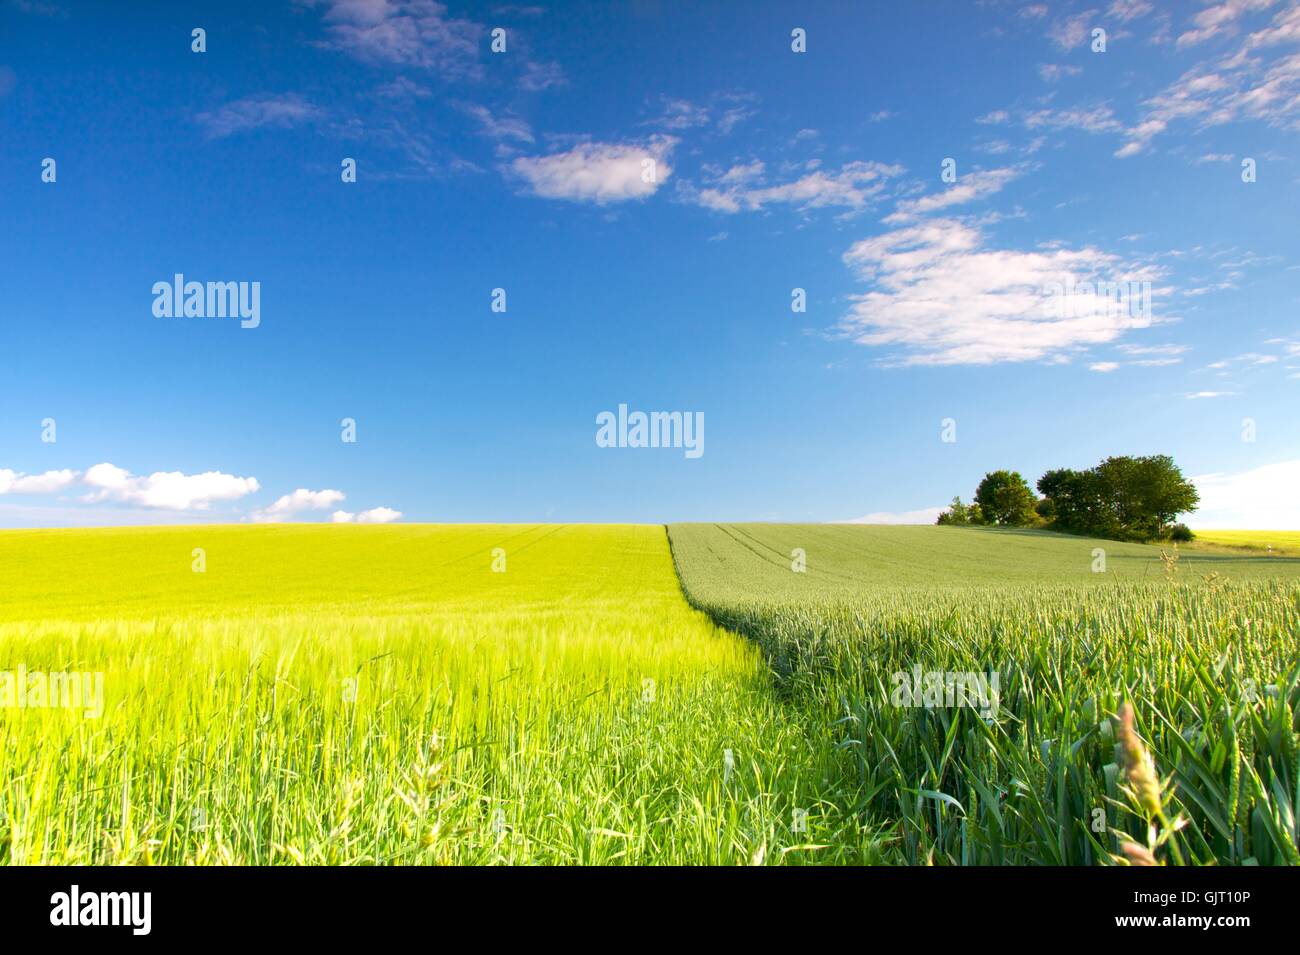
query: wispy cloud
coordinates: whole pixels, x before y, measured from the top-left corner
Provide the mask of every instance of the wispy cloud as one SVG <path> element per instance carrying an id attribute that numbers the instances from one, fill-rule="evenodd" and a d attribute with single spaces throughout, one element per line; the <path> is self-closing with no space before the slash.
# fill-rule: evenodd
<path id="1" fill-rule="evenodd" d="M 1063 64 L 1039 64 L 1038 71 L 1040 78 L 1048 82 L 1055 82 L 1068 77 L 1076 76 L 1082 73 L 1082 69 L 1076 66 Z"/>
<path id="2" fill-rule="evenodd" d="M 1154 4 L 1145 0 L 1113 0 L 1107 11 L 1107 16 L 1122 22 L 1128 22 L 1145 16 L 1154 10 Z"/>
<path id="3" fill-rule="evenodd" d="M 1093 25 L 1093 20 L 1097 12 L 1096 10 L 1088 10 L 1061 20 L 1056 21 L 1049 29 L 1048 36 L 1057 46 L 1066 51 L 1070 50 L 1084 43 L 1089 35 L 1089 30 Z"/>
<path id="4" fill-rule="evenodd" d="M 9 6 L 21 12 L 38 16 L 55 17 L 62 17 L 67 15 L 63 8 L 57 4 L 40 0 L 10 0 Z"/>
<path id="5" fill-rule="evenodd" d="M 897 224 L 942 209 L 983 199 L 997 193 L 1008 183 L 1022 174 L 1024 167 L 1005 167 L 986 170 L 979 170 L 960 176 L 956 182 L 937 192 L 915 199 L 901 201 L 894 212 L 885 218 L 886 223 Z"/>
<path id="6" fill-rule="evenodd" d="M 708 125 L 711 119 L 710 112 L 707 107 L 682 98 L 664 98 L 660 115 L 647 124 L 665 129 L 679 131 Z"/>
<path id="7" fill-rule="evenodd" d="M 1166 132 L 1175 122 L 1193 122 L 1200 130 L 1250 118 L 1278 128 L 1300 129 L 1300 53 L 1293 48 L 1300 43 L 1300 5 L 1290 4 L 1279 11 L 1268 26 L 1246 36 L 1232 56 L 1195 65 L 1154 97 L 1144 101 L 1140 120 L 1126 131 L 1126 141 L 1115 154 L 1122 158 L 1145 152 L 1156 137 Z M 1202 25 L 1178 38 L 1181 46 L 1193 45 L 1220 33 L 1235 32 L 1237 19 L 1245 12 L 1270 8 L 1274 3 L 1261 0 L 1236 0 L 1202 10 L 1196 19 Z M 1276 47 L 1291 46 L 1290 50 L 1270 56 Z"/>
<path id="8" fill-rule="evenodd" d="M 746 92 L 719 92 L 711 95 L 702 103 L 682 98 L 664 97 L 660 100 L 656 116 L 642 125 L 674 132 L 695 129 L 705 129 L 724 136 L 757 112 L 758 97 Z"/>
<path id="9" fill-rule="evenodd" d="M 522 89 L 529 92 L 540 92 L 553 88 L 565 86 L 569 83 L 562 66 L 555 62 L 542 62 L 530 61 L 526 63 L 524 71 L 519 80 L 519 84 Z"/>
<path id="10" fill-rule="evenodd" d="M 1188 345 L 1171 343 L 1154 345 L 1144 345 L 1125 343 L 1117 346 L 1117 350 L 1129 358 L 1128 364 L 1143 367 L 1163 367 L 1181 363 L 1182 357 L 1189 349 Z"/>
<path id="11" fill-rule="evenodd" d="M 210 138 L 220 138 L 264 127 L 291 128 L 322 118 L 323 111 L 296 93 L 280 94 L 258 94 L 228 103 L 214 110 L 199 113 L 195 118 Z"/>
<path id="12" fill-rule="evenodd" d="M 1024 118 L 1024 125 L 1030 129 L 1075 129 L 1091 133 L 1111 133 L 1124 131 L 1124 127 L 1110 106 L 1105 104 L 1083 104 L 1059 109 L 1045 108 L 1028 113 Z"/>
<path id="13" fill-rule="evenodd" d="M 531 128 L 527 122 L 517 117 L 506 114 L 493 114 L 487 107 L 477 104 L 459 104 L 459 109 L 476 120 L 482 134 L 496 140 L 514 140 L 531 144 L 534 140 Z"/>
<path id="14" fill-rule="evenodd" d="M 724 171 L 715 171 L 704 188 L 684 187 L 684 193 L 689 200 L 715 211 L 729 213 L 760 210 L 772 204 L 790 204 L 804 210 L 828 207 L 839 207 L 855 210 L 864 209 L 881 195 L 889 180 L 904 172 L 902 166 L 866 161 L 857 161 L 845 164 L 838 171 L 826 171 L 816 162 L 805 164 L 806 174 L 785 182 L 771 182 L 764 162 L 756 161 L 733 166 Z"/>
<path id="15" fill-rule="evenodd" d="M 471 21 L 448 16 L 447 6 L 434 0 L 324 0 L 324 20 L 329 38 L 326 45 L 347 53 L 364 62 L 418 68 L 437 72 L 451 78 L 476 77 L 482 72 L 478 62 L 478 49 L 483 27 Z"/>
<path id="16" fill-rule="evenodd" d="M 1227 2 L 1213 4 L 1198 12 L 1192 19 L 1192 28 L 1179 35 L 1176 43 L 1180 47 L 1196 45 L 1221 34 L 1236 32 L 1238 19 L 1248 12 L 1263 10 L 1273 6 L 1276 0 L 1227 0 Z"/>

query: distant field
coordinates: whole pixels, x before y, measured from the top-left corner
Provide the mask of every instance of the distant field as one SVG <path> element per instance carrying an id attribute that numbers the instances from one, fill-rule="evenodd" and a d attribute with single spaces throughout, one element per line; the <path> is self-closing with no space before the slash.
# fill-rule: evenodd
<path id="1" fill-rule="evenodd" d="M 855 596 L 891 588 L 959 588 L 1005 584 L 1110 587 L 1117 581 L 1158 581 L 1165 576 L 1160 554 L 1175 548 L 1078 537 L 1031 530 L 968 527 L 802 524 L 683 524 L 670 527 L 680 570 L 694 582 L 705 580 L 730 581 L 771 597 L 808 598 L 811 594 Z M 1180 548 L 1177 573 L 1179 579 L 1217 574 L 1234 580 L 1300 578 L 1300 560 L 1269 559 L 1258 555 Z M 805 553 L 806 572 L 797 575 L 790 571 L 796 548 Z M 1105 572 L 1093 572 L 1096 549 L 1105 551 Z"/>
<path id="2" fill-rule="evenodd" d="M 1110 861 L 1125 837 L 1145 845 L 1151 812 L 1125 793 L 1110 716 L 1132 699 L 1138 728 L 1153 750 L 1157 773 L 1173 777 L 1161 804 L 1173 836 L 1153 849 L 1162 862 L 1297 864 L 1297 821 L 1300 817 L 1297 713 L 1300 709 L 1300 560 L 1180 550 L 1177 562 L 1162 561 L 1160 548 L 1029 532 L 971 528 L 740 524 L 670 526 L 673 551 L 687 597 L 721 624 L 751 637 L 761 646 L 784 697 L 814 720 L 838 728 L 840 744 L 857 762 L 849 785 L 868 819 L 885 834 L 891 860 L 920 864 L 1091 864 Z M 994 706 L 974 706 L 962 697 L 926 696 L 911 706 L 911 687 L 967 677 L 999 686 Z M 1105 550 L 1105 573 L 1093 573 L 1094 550 Z"/>
<path id="3" fill-rule="evenodd" d="M 1258 550 L 1271 550 L 1280 554 L 1300 556 L 1300 531 L 1249 531 L 1199 530 L 1195 533 L 1197 543 Z"/>
<path id="4" fill-rule="evenodd" d="M 431 862 L 722 863 L 799 858 L 805 837 L 791 832 L 793 807 L 830 803 L 823 790 L 843 775 L 828 729 L 811 728 L 775 697 L 755 646 L 718 629 L 683 601 L 662 526 L 293 526 L 0 532 L 0 670 L 103 672 L 105 707 L 98 719 L 60 710 L 0 709 L 0 863 L 427 863 Z M 831 862 L 875 859 L 871 835 L 854 815 L 831 822 L 835 848 L 821 852 Z M 205 550 L 206 572 L 192 570 L 194 548 Z M 492 571 L 496 548 L 505 553 L 505 572 Z"/>

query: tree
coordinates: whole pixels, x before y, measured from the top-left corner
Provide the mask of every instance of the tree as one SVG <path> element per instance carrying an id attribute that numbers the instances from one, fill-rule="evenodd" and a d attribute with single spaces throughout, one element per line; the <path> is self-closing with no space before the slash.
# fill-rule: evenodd
<path id="1" fill-rule="evenodd" d="M 1058 469 L 1046 472 L 1037 484 L 1038 491 L 1044 495 L 1045 504 L 1041 510 L 1051 512 L 1052 526 L 1057 529 L 1100 536 L 1119 536 L 1121 527 L 1116 518 L 1103 482 L 1096 470 L 1080 471 L 1069 469 Z"/>
<path id="2" fill-rule="evenodd" d="M 968 509 L 959 496 L 955 496 L 948 510 L 941 513 L 936 520 L 936 524 L 943 525 L 964 525 L 969 523 L 969 513 Z"/>
<path id="3" fill-rule="evenodd" d="M 1052 514 L 1052 526 L 1058 529 L 1103 537 L 1149 539 L 1166 536 L 1170 525 L 1179 514 L 1195 509 L 1199 496 L 1194 486 L 1184 478 L 1168 455 L 1142 457 L 1111 456 L 1089 471 L 1062 469 L 1046 472 L 1036 485 L 1048 503 L 1042 510 Z"/>
<path id="4" fill-rule="evenodd" d="M 1017 472 L 1001 470 L 986 474 L 976 490 L 975 500 L 985 521 L 1006 526 L 1030 526 L 1037 523 L 1036 498 L 1022 476 Z"/>
<path id="5" fill-rule="evenodd" d="M 1167 454 L 1137 458 L 1133 477 L 1136 483 L 1135 496 L 1138 502 L 1138 518 L 1143 528 L 1151 530 L 1156 537 L 1164 537 L 1179 514 L 1194 511 L 1199 503 L 1199 493 L 1193 484 L 1184 478 L 1181 471 Z"/>

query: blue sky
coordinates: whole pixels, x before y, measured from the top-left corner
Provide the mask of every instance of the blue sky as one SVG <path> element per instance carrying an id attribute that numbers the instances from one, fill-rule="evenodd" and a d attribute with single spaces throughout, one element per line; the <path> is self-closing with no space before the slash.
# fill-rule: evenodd
<path id="1" fill-rule="evenodd" d="M 1300 162 L 1300 8 L 1289 2 L 904 3 L 447 5 L 421 0 L 107 6 L 49 0 L 0 0 L 0 526 L 275 520 L 432 521 L 921 520 L 1001 466 L 1035 479 L 1048 467 L 1087 467 L 1109 454 L 1170 453 L 1204 492 L 1200 526 L 1300 527 L 1300 398 Z M 156 317 L 154 286 L 180 273 L 193 282 L 259 282 L 258 327 L 230 318 Z M 597 446 L 596 415 L 619 408 L 703 415 L 704 450 Z M 1120 303 L 1085 283 L 1116 283 L 1134 294 Z M 341 441 L 342 419 L 356 420 L 356 442 Z M 345 158 L 356 160 L 356 182 L 341 181 Z M 793 289 L 806 291 L 806 312 L 792 311 Z"/>

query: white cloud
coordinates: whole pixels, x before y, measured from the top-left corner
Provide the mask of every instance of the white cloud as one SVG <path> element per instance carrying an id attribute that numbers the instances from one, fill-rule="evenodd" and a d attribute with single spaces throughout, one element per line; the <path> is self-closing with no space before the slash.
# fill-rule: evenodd
<path id="1" fill-rule="evenodd" d="M 776 184 L 765 184 L 766 170 L 763 162 L 757 161 L 734 166 L 714 178 L 706 188 L 685 190 L 688 197 L 700 205 L 715 211 L 730 213 L 759 210 L 770 204 L 793 204 L 804 210 L 832 206 L 859 210 L 865 207 L 883 191 L 889 179 L 902 173 L 904 167 L 873 162 L 857 161 L 846 164 L 837 172 L 827 172 L 817 168 L 792 181 Z"/>
<path id="2" fill-rule="evenodd" d="M 1114 299 L 1087 289 L 1084 283 L 1153 281 L 1161 276 L 1155 267 L 1128 264 L 1115 255 L 1090 247 L 1074 250 L 1062 247 L 1030 251 L 989 249 L 979 228 L 955 219 L 934 219 L 856 242 L 842 258 L 874 290 L 853 297 L 851 311 L 841 322 L 841 330 L 858 343 L 874 346 L 899 346 L 905 353 L 903 364 L 985 364 L 1008 361 L 1063 360 L 1084 347 L 1112 342 L 1129 330 L 1148 326 L 1154 320 L 1137 309 L 1119 309 Z M 1072 287 L 1078 290 L 1063 303 L 1050 290 Z"/>
<path id="3" fill-rule="evenodd" d="M 1232 396 L 1235 392 L 1214 391 L 1204 390 L 1202 391 L 1188 393 L 1184 396 L 1189 400 L 1211 399 L 1219 397 Z"/>
<path id="4" fill-rule="evenodd" d="M 1187 517 L 1188 525 L 1200 528 L 1241 529 L 1280 529 L 1293 530 L 1300 527 L 1300 499 L 1294 492 L 1300 485 L 1300 460 L 1292 460 L 1262 466 L 1242 472 L 1209 474 L 1191 478 L 1202 497 L 1197 511 Z"/>
<path id="5" fill-rule="evenodd" d="M 959 177 L 957 182 L 948 186 L 940 191 L 917 199 L 901 201 L 895 212 L 884 219 L 886 223 L 899 223 L 936 210 L 985 198 L 1000 191 L 1005 184 L 1018 177 L 1022 170 L 1014 166 L 968 173 Z"/>
<path id="6" fill-rule="evenodd" d="M 198 113 L 196 119 L 205 129 L 209 138 L 221 138 L 237 133 L 264 127 L 291 128 L 321 118 L 323 111 L 294 92 L 280 95 L 258 94 L 228 103 L 213 111 Z"/>
<path id="7" fill-rule="evenodd" d="M 304 488 L 298 488 L 291 493 L 282 496 L 267 507 L 251 515 L 253 520 L 261 522 L 274 522 L 292 520 L 295 515 L 305 510 L 324 510 L 342 501 L 345 497 L 344 493 L 333 489 L 314 491 Z"/>
<path id="8" fill-rule="evenodd" d="M 86 502 L 117 501 L 168 510 L 207 510 L 213 502 L 238 499 L 261 488 L 256 478 L 235 476 L 213 471 L 190 475 L 179 472 L 156 472 L 148 476 L 136 476 L 109 463 L 101 463 L 87 469 L 82 481 L 94 490 L 83 498 Z"/>
<path id="9" fill-rule="evenodd" d="M 1120 367 L 1119 363 L 1110 361 L 1092 363 L 1089 367 L 1091 371 L 1103 373 L 1108 373 L 1118 369 Z"/>
<path id="10" fill-rule="evenodd" d="M 391 522 L 402 518 L 402 512 L 383 506 L 361 511 L 356 514 L 341 510 L 335 511 L 332 516 L 332 522 L 337 523 L 366 523 L 379 524 Z"/>
<path id="11" fill-rule="evenodd" d="M 610 143 L 582 143 L 565 152 L 539 157 L 518 157 L 510 165 L 510 170 L 527 184 L 533 194 L 541 197 L 605 203 L 646 197 L 653 194 L 673 173 L 667 159 L 678 140 L 667 136 L 653 136 L 646 145 Z M 653 168 L 646 165 L 646 160 L 654 160 Z"/>
<path id="12" fill-rule="evenodd" d="M 55 493 L 73 484 L 78 478 L 77 472 L 70 470 L 51 470 L 35 475 L 29 475 L 9 469 L 0 469 L 0 494 L 12 493 L 19 494 L 46 494 Z"/>
<path id="13" fill-rule="evenodd" d="M 82 474 L 69 468 L 30 475 L 10 469 L 0 469 L 0 494 L 46 495 L 56 493 L 80 482 L 89 490 L 78 499 L 83 505 L 111 502 L 133 506 L 100 513 L 85 507 L 34 507 L 7 505 L 0 507 L 0 521 L 10 514 L 19 526 L 45 523 L 79 525 L 121 523 L 124 517 L 135 523 L 172 523 L 210 513 L 213 502 L 237 500 L 261 489 L 256 477 L 240 477 L 213 471 L 190 475 L 179 472 L 157 472 L 141 477 L 106 462 L 94 465 Z M 303 512 L 328 510 L 345 499 L 343 492 L 331 489 L 315 490 L 299 488 L 262 509 L 251 512 L 248 517 L 257 522 L 290 521 Z M 375 507 L 356 514 L 338 509 L 331 517 L 335 522 L 385 523 L 401 519 L 402 512 L 386 507 Z M 178 517 L 166 517 L 166 512 L 176 513 Z"/>
<path id="14" fill-rule="evenodd" d="M 872 512 L 864 516 L 837 523 L 856 524 L 882 524 L 897 525 L 934 524 L 938 517 L 946 508 L 940 507 L 932 507 L 900 512 Z"/>

